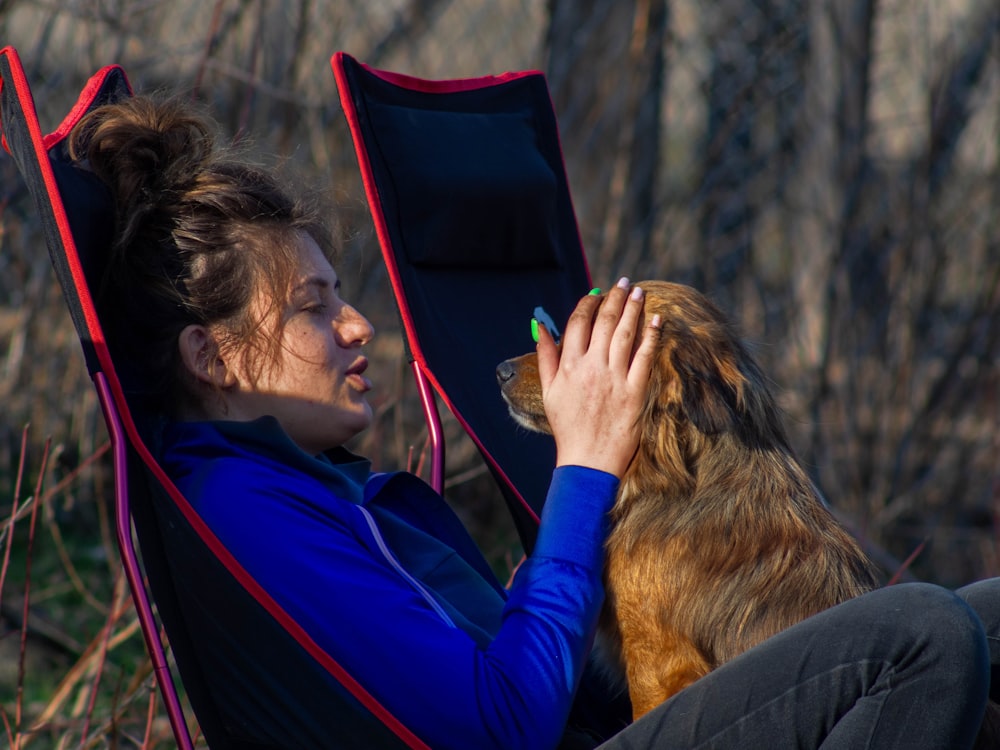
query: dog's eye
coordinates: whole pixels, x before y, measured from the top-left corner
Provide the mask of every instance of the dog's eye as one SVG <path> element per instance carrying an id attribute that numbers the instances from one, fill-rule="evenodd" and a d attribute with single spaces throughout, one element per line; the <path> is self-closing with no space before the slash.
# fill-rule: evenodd
<path id="1" fill-rule="evenodd" d="M 561 335 L 551 317 L 542 306 L 537 306 L 534 310 L 531 322 L 531 331 L 533 342 L 538 343 L 539 338 L 538 325 L 540 323 L 545 326 L 557 345 L 560 341 Z"/>

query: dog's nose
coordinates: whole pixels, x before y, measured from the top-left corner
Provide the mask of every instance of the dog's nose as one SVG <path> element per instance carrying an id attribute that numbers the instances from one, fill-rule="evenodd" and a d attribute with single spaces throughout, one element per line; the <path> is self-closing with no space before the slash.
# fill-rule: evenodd
<path id="1" fill-rule="evenodd" d="M 498 365 L 496 369 L 496 375 L 498 383 L 502 385 L 511 379 L 515 374 L 515 368 L 509 359 Z"/>

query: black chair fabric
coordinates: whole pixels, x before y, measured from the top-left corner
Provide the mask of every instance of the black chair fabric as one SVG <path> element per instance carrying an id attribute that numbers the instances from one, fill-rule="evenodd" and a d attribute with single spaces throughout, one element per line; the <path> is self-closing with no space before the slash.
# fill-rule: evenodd
<path id="1" fill-rule="evenodd" d="M 371 211 L 403 324 L 409 354 L 481 450 L 506 499 L 526 551 L 531 551 L 555 459 L 553 439 L 521 429 L 511 419 L 497 387 L 495 368 L 503 360 L 531 350 L 530 320 L 539 305 L 560 325 L 591 285 L 569 192 L 554 113 L 544 75 L 533 70 L 474 79 L 429 81 L 373 69 L 342 52 L 331 59 L 343 108 L 351 130 Z"/>

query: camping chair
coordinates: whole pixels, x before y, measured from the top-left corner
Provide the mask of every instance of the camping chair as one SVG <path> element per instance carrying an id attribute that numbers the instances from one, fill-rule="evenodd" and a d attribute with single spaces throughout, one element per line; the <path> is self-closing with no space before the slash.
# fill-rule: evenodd
<path id="1" fill-rule="evenodd" d="M 332 57 L 332 67 L 354 144 L 371 213 L 402 324 L 407 354 L 418 387 L 431 444 L 431 483 L 439 493 L 443 490 L 445 444 L 435 391 L 480 450 L 505 499 L 525 551 L 531 552 L 555 460 L 554 440 L 516 426 L 500 396 L 495 373 L 498 363 L 531 349 L 530 320 L 537 317 L 554 332 L 592 285 L 572 206 L 552 104 L 544 76 L 535 70 L 468 79 L 430 81 L 372 68 L 341 52 Z M 582 679 L 575 708 L 606 736 L 623 727 L 632 713 L 627 698 L 594 674 Z"/>
<path id="2" fill-rule="evenodd" d="M 555 459 L 553 439 L 517 428 L 500 396 L 494 372 L 499 362 L 531 349 L 530 319 L 536 316 L 552 328 L 566 320 L 579 298 L 590 289 L 590 277 L 571 202 L 554 113 L 544 76 L 537 70 L 470 79 L 430 81 L 374 69 L 341 52 L 332 57 L 332 67 L 354 143 L 370 209 L 402 323 L 408 355 L 422 401 L 432 446 L 431 484 L 442 491 L 445 447 L 434 390 L 476 443 L 502 491 L 526 551 L 531 551 Z"/>
<path id="3" fill-rule="evenodd" d="M 204 736 L 213 750 L 289 747 L 422 748 L 426 746 L 381 705 L 291 619 L 236 562 L 165 475 L 155 459 L 155 433 L 150 417 L 132 406 L 143 387 L 109 346 L 93 300 L 115 216 L 109 193 L 99 180 L 70 161 L 65 142 L 75 122 L 96 105 L 131 95 L 126 73 L 119 66 L 104 67 L 89 80 L 72 110 L 56 130 L 43 138 L 28 83 L 15 49 L 0 49 L 0 108 L 4 145 L 18 166 L 40 214 L 51 259 L 64 292 L 106 420 L 113 447 L 118 534 L 121 556 L 178 747 L 186 750 L 193 745 L 150 602 L 154 600 L 180 676 Z M 133 530 L 141 553 L 141 561 L 133 545 Z"/>

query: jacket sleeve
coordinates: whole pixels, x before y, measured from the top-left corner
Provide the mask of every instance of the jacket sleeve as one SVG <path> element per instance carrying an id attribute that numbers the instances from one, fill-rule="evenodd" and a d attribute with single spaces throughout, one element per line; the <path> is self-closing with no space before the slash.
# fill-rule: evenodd
<path id="1" fill-rule="evenodd" d="M 534 554 L 522 565 L 511 588 L 497 636 L 483 649 L 439 612 L 384 558 L 373 551 L 372 533 L 359 507 L 345 501 L 338 503 L 335 513 L 322 512 L 310 496 L 316 488 L 284 475 L 280 482 L 261 468 L 250 464 L 223 477 L 216 473 L 194 492 L 203 497 L 225 497 L 225 503 L 203 503 L 199 512 L 247 570 L 308 633 L 399 719 L 433 748 L 554 748 L 560 739 L 587 654 L 591 648 L 597 616 L 603 600 L 601 569 L 607 514 L 619 485 L 615 476 L 580 467 L 562 467 L 554 473 Z"/>

